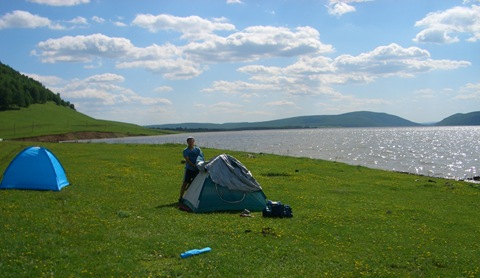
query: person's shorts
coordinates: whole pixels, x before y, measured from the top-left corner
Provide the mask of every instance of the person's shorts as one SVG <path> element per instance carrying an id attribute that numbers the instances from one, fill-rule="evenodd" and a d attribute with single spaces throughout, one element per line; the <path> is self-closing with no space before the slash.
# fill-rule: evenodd
<path id="1" fill-rule="evenodd" d="M 196 170 L 185 169 L 184 182 L 189 183 L 191 183 L 196 176 L 199 172 L 200 171 Z"/>

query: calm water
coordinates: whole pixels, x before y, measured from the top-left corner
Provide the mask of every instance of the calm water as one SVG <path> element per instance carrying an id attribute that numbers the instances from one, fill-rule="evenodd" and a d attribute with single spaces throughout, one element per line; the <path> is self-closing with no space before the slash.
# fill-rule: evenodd
<path id="1" fill-rule="evenodd" d="M 351 128 L 276 130 L 194 133 L 198 146 L 258 153 L 268 153 L 300 157 L 305 157 L 336 161 L 373 168 L 406 172 L 430 176 L 458 179 L 469 179 L 480 175 L 480 127 L 426 127 L 404 128 Z M 91 142 L 124 143 L 146 144 L 184 143 L 188 134 L 162 136 L 134 137 L 114 139 L 87 140 Z"/>

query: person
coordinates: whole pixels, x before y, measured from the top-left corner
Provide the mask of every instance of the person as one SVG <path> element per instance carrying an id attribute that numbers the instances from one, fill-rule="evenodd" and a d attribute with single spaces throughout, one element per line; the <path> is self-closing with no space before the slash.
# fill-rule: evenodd
<path id="1" fill-rule="evenodd" d="M 185 160 L 185 171 L 184 176 L 183 183 L 181 187 L 179 201 L 181 203 L 184 194 L 189 185 L 193 180 L 199 172 L 197 165 L 197 161 L 204 161 L 204 157 L 202 152 L 200 148 L 195 145 L 195 138 L 189 136 L 186 141 L 187 141 L 187 147 L 183 151 L 183 156 Z"/>

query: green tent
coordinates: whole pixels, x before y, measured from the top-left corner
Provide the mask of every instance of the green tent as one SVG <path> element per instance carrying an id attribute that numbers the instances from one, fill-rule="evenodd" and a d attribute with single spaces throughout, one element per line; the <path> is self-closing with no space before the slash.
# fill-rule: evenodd
<path id="1" fill-rule="evenodd" d="M 216 157 L 205 164 L 198 165 L 201 170 L 186 191 L 183 197 L 182 202 L 194 212 L 233 211 L 242 211 L 245 209 L 252 211 L 261 211 L 265 208 L 266 202 L 266 197 L 259 183 L 253 177 L 248 169 L 234 157 L 224 154 Z"/>

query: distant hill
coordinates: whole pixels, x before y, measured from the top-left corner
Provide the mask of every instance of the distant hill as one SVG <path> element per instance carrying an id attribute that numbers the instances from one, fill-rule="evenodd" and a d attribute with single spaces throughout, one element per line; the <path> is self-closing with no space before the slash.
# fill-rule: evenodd
<path id="1" fill-rule="evenodd" d="M 476 111 L 478 112 L 465 113 L 467 114 L 458 113 L 446 118 L 439 122 L 434 125 L 439 126 L 459 126 L 476 125 L 480 125 L 480 111 Z"/>
<path id="2" fill-rule="evenodd" d="M 183 123 L 175 124 L 153 125 L 147 127 L 161 129 L 193 131 L 214 130 L 241 130 L 264 129 L 282 129 L 305 128 L 336 127 L 395 127 L 420 126 L 420 124 L 409 121 L 400 117 L 384 113 L 380 113 L 364 111 L 334 115 L 301 116 L 276 120 L 259 122 L 246 122 L 218 124 L 206 123 Z"/>

